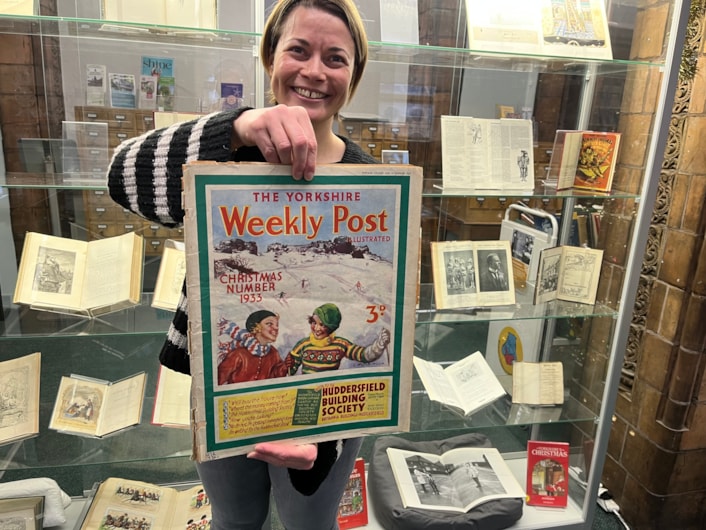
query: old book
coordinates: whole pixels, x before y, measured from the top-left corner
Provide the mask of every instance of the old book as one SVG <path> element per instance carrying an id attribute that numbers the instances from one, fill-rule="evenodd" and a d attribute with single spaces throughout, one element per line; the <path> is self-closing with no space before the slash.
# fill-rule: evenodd
<path id="1" fill-rule="evenodd" d="M 558 190 L 573 188 L 583 190 L 606 192 L 611 190 L 619 149 L 621 134 L 613 132 L 577 131 L 558 130 L 556 134 L 548 174 L 549 181 L 556 179 Z"/>
<path id="2" fill-rule="evenodd" d="M 151 306 L 157 308 L 173 311 L 177 308 L 180 299 L 186 271 L 186 260 L 184 246 L 183 242 L 167 239 L 164 246 L 154 290 Z"/>
<path id="3" fill-rule="evenodd" d="M 90 506 L 79 530 L 87 530 L 121 528 L 142 528 L 152 530 L 195 529 L 210 529 L 211 515 L 211 504 L 201 484 L 190 484 L 183 488 L 162 486 L 138 481 L 110 477 L 98 486 L 90 502 Z"/>
<path id="4" fill-rule="evenodd" d="M 92 437 L 103 437 L 140 423 L 146 380 L 146 373 L 142 372 L 113 383 L 74 374 L 61 378 L 50 422 L 49 428 L 67 433 Z"/>
<path id="5" fill-rule="evenodd" d="M 190 398 L 191 376 L 186 374 L 174 371 L 160 364 L 156 392 L 151 421 L 155 425 L 186 428 L 190 427 Z"/>
<path id="6" fill-rule="evenodd" d="M 535 291 L 535 303 L 542 303 L 553 300 L 559 300 L 589 304 L 595 304 L 596 295 L 602 262 L 603 250 L 565 245 L 543 250 L 540 257 L 537 285 Z"/>
<path id="7" fill-rule="evenodd" d="M 513 388 L 512 403 L 531 405 L 556 405 L 564 403 L 564 393 L 563 364 L 559 361 L 554 362 L 517 362 L 513 363 L 512 384 Z"/>
<path id="8" fill-rule="evenodd" d="M 44 512 L 44 496 L 25 497 L 7 498 L 0 499 L 0 528 L 11 530 L 40 530 L 45 527 L 43 526 Z"/>
<path id="9" fill-rule="evenodd" d="M 345 489 L 339 504 L 338 525 L 340 530 L 345 530 L 362 527 L 368 525 L 368 508 L 366 483 L 365 462 L 363 458 L 357 458 Z"/>
<path id="10" fill-rule="evenodd" d="M 524 489 L 519 483 L 497 449 L 485 447 L 464 447 L 450 450 L 440 455 L 392 448 L 386 450 L 403 505 L 407 508 L 448 511 L 464 513 L 490 500 L 509 498 L 524 498 L 525 494 Z"/>
<path id="11" fill-rule="evenodd" d="M 26 236 L 21 258 L 13 303 L 24 304 L 40 309 L 92 316 L 115 311 L 139 304 L 142 284 L 144 246 L 143 237 L 133 233 L 88 242 L 30 232 Z"/>
<path id="12" fill-rule="evenodd" d="M 435 305 L 437 309 L 454 309 L 458 308 L 506 305 L 515 303 L 515 289 L 511 263 L 510 242 L 506 240 L 500 241 L 451 241 L 431 242 L 432 273 L 434 284 Z"/>
<path id="13" fill-rule="evenodd" d="M 425 360 L 415 356 L 413 360 L 416 369 L 430 399 L 444 405 L 462 415 L 468 416 L 506 394 L 505 390 L 480 351 L 476 352 L 444 368 L 439 364 Z"/>
<path id="14" fill-rule="evenodd" d="M 41 360 L 41 353 L 37 352 L 21 357 L 1 362 L 0 367 L 0 445 L 29 437 L 39 433 L 39 407 Z"/>
<path id="15" fill-rule="evenodd" d="M 444 189 L 534 190 L 534 165 L 532 120 L 512 119 L 486 119 L 463 116 L 449 116 L 443 115 L 441 119 L 443 182 Z"/>
<path id="16" fill-rule="evenodd" d="M 527 483 L 526 487 L 527 495 L 526 500 L 527 504 L 545 507 L 566 507 L 568 499 L 569 461 L 569 444 L 565 442 L 558 442 L 530 440 L 527 444 Z"/>
<path id="17" fill-rule="evenodd" d="M 196 458 L 209 460 L 248 452 L 253 445 L 264 440 L 292 439 L 313 441 L 336 440 L 350 435 L 403 431 L 408 429 L 412 380 L 412 359 L 417 281 L 422 172 L 420 167 L 394 164 L 360 165 L 334 164 L 318 166 L 314 182 L 293 182 L 290 167 L 259 163 L 243 164 L 197 163 L 186 165 L 184 183 L 186 256 L 193 416 L 192 425 Z M 263 361 L 256 366 L 248 361 L 255 355 Z M 325 344 L 326 355 L 315 354 Z"/>

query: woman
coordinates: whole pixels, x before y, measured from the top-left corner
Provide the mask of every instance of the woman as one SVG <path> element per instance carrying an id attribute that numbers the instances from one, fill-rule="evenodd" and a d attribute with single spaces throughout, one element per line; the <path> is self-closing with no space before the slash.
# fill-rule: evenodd
<path id="1" fill-rule="evenodd" d="M 367 40 L 361 19 L 352 0 L 281 0 L 274 8 L 266 24 L 261 45 L 260 57 L 270 76 L 271 97 L 277 106 L 263 109 L 239 109 L 208 116 L 128 140 L 117 149 L 109 170 L 109 189 L 114 201 L 164 226 L 176 226 L 182 223 L 184 213 L 181 207 L 181 167 L 183 163 L 198 160 L 229 161 L 260 161 L 291 165 L 293 179 L 312 180 L 317 163 L 376 163 L 374 159 L 351 142 L 333 133 L 334 118 L 355 92 L 367 61 Z M 288 530 L 335 529 L 338 503 L 355 461 L 361 440 L 357 438 L 320 444 L 259 443 L 249 455 L 196 464 L 197 468 L 212 505 L 212 530 L 260 529 L 268 514 L 270 492 L 274 497 L 281 521 Z M 186 292 L 184 292 L 160 358 L 164 365 L 188 373 Z"/>

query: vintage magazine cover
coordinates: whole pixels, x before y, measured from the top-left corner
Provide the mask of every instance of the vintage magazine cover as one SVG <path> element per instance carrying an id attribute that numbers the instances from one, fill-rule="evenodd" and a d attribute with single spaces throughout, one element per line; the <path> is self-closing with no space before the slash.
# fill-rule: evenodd
<path id="1" fill-rule="evenodd" d="M 569 444 L 565 442 L 554 442 L 530 440 L 527 446 L 527 456 L 528 460 L 526 480 L 527 504 L 546 507 L 566 507 L 568 499 L 569 459 Z"/>
<path id="2" fill-rule="evenodd" d="M 257 442 L 296 438 L 300 441 L 324 441 L 366 433 L 408 430 L 414 333 L 422 173 L 421 168 L 398 165 L 321 165 L 313 182 L 294 181 L 290 167 L 265 164 L 222 164 L 203 162 L 186 166 L 184 182 L 188 305 L 190 329 L 194 455 L 200 461 L 245 453 Z"/>

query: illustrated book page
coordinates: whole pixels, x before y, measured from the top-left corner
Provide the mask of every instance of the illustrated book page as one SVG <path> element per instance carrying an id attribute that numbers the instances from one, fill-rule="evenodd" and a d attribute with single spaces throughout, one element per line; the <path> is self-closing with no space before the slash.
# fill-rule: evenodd
<path id="1" fill-rule="evenodd" d="M 541 254 L 538 273 L 538 279 L 535 291 L 535 303 L 542 303 L 553 300 L 561 300 L 589 304 L 595 304 L 596 295 L 602 262 L 603 250 L 569 246 L 561 246 L 543 250 Z"/>
<path id="2" fill-rule="evenodd" d="M 480 2 L 473 0 L 465 0 L 468 29 L 468 47 L 474 51 L 511 53 L 599 59 L 612 59 L 612 51 L 607 19 L 603 0 L 586 0 L 579 2 L 572 0 L 500 0 L 492 2 Z"/>
<path id="3" fill-rule="evenodd" d="M 99 485 L 93 498 L 80 529 L 87 530 L 121 528 L 143 528 L 153 530 L 171 530 L 181 528 L 210 528 L 211 514 L 211 504 L 201 484 L 197 484 L 184 489 L 180 489 L 120 478 L 110 477 Z"/>
<path id="4" fill-rule="evenodd" d="M 453 241 L 431 242 L 432 273 L 434 282 L 435 305 L 437 309 L 449 309 L 506 305 L 515 303 L 515 288 L 511 265 L 510 242 L 504 239 L 503 241 Z"/>
<path id="5" fill-rule="evenodd" d="M 611 190 L 619 149 L 621 134 L 613 132 L 575 131 L 558 130 L 556 134 L 549 167 L 548 177 L 550 181 L 556 180 L 556 186 L 558 190 L 573 188 L 578 189 L 602 192 L 607 192 Z"/>
<path id="6" fill-rule="evenodd" d="M 44 496 L 32 496 L 30 497 L 4 498 L 0 500 L 0 528 L 10 530 L 40 530 L 43 528 L 44 508 Z"/>
<path id="7" fill-rule="evenodd" d="M 39 401 L 41 366 L 41 352 L 36 352 L 22 357 L 0 362 L 0 445 L 35 435 L 39 433 Z"/>
<path id="8" fill-rule="evenodd" d="M 185 247 L 183 242 L 175 241 L 168 238 L 165 243 L 155 285 L 151 306 L 157 308 L 173 311 L 177 308 L 181 296 L 182 288 L 186 272 L 186 264 Z"/>
<path id="9" fill-rule="evenodd" d="M 527 480 L 526 489 L 527 495 L 526 500 L 527 504 L 545 507 L 566 507 L 568 502 L 569 460 L 569 444 L 564 442 L 558 442 L 530 440 L 527 444 Z"/>
<path id="10" fill-rule="evenodd" d="M 247 452 L 258 441 L 285 439 L 322 441 L 364 433 L 400 431 L 408 429 L 415 313 L 422 175 L 421 168 L 401 165 L 319 165 L 313 182 L 298 182 L 291 178 L 291 167 L 258 163 L 246 164 L 197 163 L 187 166 L 184 183 L 188 302 L 195 447 L 196 459 L 213 459 Z"/>
<path id="11" fill-rule="evenodd" d="M 170 369 L 164 366 L 160 365 L 152 417 L 151 422 L 157 425 L 186 428 L 190 426 L 190 398 L 191 376 Z"/>
<path id="12" fill-rule="evenodd" d="M 363 458 L 357 458 L 345 489 L 339 504 L 338 523 L 339 530 L 347 530 L 367 526 L 368 522 L 368 511 L 365 462 Z"/>
<path id="13" fill-rule="evenodd" d="M 76 375 L 62 377 L 60 383 L 49 427 L 54 430 L 92 437 L 102 437 L 140 423 L 146 380 L 146 374 L 142 372 L 125 379 L 111 383 Z"/>
<path id="14" fill-rule="evenodd" d="M 560 361 L 552 362 L 523 362 L 514 362 L 512 378 L 513 386 L 512 403 L 531 405 L 556 405 L 564 403 L 564 390 L 563 365 Z"/>
<path id="15" fill-rule="evenodd" d="M 531 120 L 513 119 L 483 119 L 464 116 L 445 116 L 441 116 L 443 183 L 444 189 L 534 190 L 533 136 Z"/>
<path id="16" fill-rule="evenodd" d="M 481 351 L 476 352 L 444 368 L 439 364 L 415 356 L 413 362 L 419 376 L 430 399 L 443 404 L 461 414 L 467 416 L 489 404 L 506 394 L 502 385 L 493 373 Z"/>
<path id="17" fill-rule="evenodd" d="M 416 508 L 464 513 L 490 500 L 509 498 L 525 498 L 524 488 L 519 484 L 498 450 L 494 448 L 480 447 L 455 448 L 441 455 L 411 451 L 388 447 L 387 453 L 403 504 L 407 508 Z"/>
<path id="18" fill-rule="evenodd" d="M 26 235 L 19 268 L 13 303 L 26 304 L 38 309 L 49 309 L 61 312 L 95 315 L 122 309 L 139 303 L 142 283 L 142 264 L 144 253 L 143 237 L 133 233 L 88 242 L 30 232 Z"/>

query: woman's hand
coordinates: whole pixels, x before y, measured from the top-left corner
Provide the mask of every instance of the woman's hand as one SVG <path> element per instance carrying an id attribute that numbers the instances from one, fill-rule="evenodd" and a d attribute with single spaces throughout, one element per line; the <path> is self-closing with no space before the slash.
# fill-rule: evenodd
<path id="1" fill-rule="evenodd" d="M 247 457 L 261 460 L 273 465 L 301 470 L 308 470 L 312 468 L 316 459 L 318 451 L 317 445 L 313 444 L 302 444 L 300 445 L 288 443 L 264 442 L 255 445 L 254 450 L 247 454 Z"/>
<path id="2" fill-rule="evenodd" d="M 303 178 L 308 181 L 313 179 L 317 155 L 317 143 L 315 134 L 307 112 L 303 107 L 279 105 L 269 108 L 246 110 L 234 122 L 233 126 L 235 135 L 233 141 L 234 147 L 245 146 L 257 146 L 268 163 L 292 165 L 292 174 L 295 180 L 299 180 Z"/>

